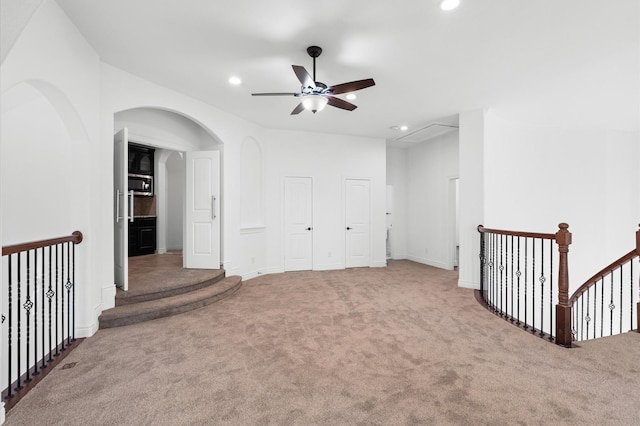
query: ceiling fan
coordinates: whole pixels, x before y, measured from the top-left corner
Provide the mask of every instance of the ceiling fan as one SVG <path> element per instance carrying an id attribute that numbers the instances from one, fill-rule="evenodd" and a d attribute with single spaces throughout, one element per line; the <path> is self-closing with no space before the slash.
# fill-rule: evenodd
<path id="1" fill-rule="evenodd" d="M 252 96 L 287 96 L 302 97 L 301 101 L 294 109 L 291 113 L 291 115 L 299 114 L 302 110 L 306 109 L 315 113 L 321 110 L 328 104 L 335 107 L 351 111 L 357 108 L 357 106 L 333 95 L 348 93 L 363 89 L 375 85 L 374 80 L 370 78 L 329 86 L 316 80 L 316 59 L 322 53 L 322 49 L 317 46 L 311 46 L 307 48 L 307 52 L 313 59 L 313 79 L 303 66 L 296 65 L 292 65 L 293 70 L 302 85 L 300 92 L 288 93 L 253 93 Z"/>

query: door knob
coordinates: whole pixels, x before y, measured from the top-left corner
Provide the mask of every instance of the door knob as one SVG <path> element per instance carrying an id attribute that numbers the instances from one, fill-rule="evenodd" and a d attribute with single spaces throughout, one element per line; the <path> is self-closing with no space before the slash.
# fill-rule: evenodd
<path id="1" fill-rule="evenodd" d="M 307 227 L 306 230 L 308 231 L 312 230 L 312 227 Z"/>
<path id="2" fill-rule="evenodd" d="M 348 230 L 349 230 L 353 229 L 350 227 L 345 228 Z"/>

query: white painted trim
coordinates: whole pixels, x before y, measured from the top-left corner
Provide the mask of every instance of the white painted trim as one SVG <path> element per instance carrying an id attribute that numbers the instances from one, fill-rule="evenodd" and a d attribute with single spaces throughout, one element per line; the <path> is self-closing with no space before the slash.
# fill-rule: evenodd
<path id="1" fill-rule="evenodd" d="M 5 404 L 4 402 L 0 402 L 0 425 L 4 424 L 5 420 Z"/>
<path id="2" fill-rule="evenodd" d="M 116 287 L 114 283 L 112 285 L 101 288 L 101 303 L 100 307 L 101 309 L 98 315 L 104 310 L 113 308 L 115 305 Z"/>
<path id="3" fill-rule="evenodd" d="M 314 265 L 313 271 L 335 270 L 345 269 L 345 267 L 344 263 L 330 263 L 326 264 L 320 264 Z"/>
<path id="4" fill-rule="evenodd" d="M 475 282 L 458 279 L 458 287 L 472 289 L 479 290 L 480 288 L 480 284 L 479 282 Z"/>
<path id="5" fill-rule="evenodd" d="M 425 258 L 410 255 L 406 257 L 408 258 L 406 259 L 419 263 L 447 270 L 451 270 L 446 263 L 439 261 L 435 261 Z"/>
<path id="6" fill-rule="evenodd" d="M 93 336 L 97 331 L 99 327 L 99 321 L 98 319 L 102 311 L 102 306 L 103 305 L 99 304 L 93 307 L 93 312 L 94 310 L 93 317 L 93 321 L 90 325 L 82 327 L 76 327 L 75 334 L 77 338 L 85 338 Z"/>
<path id="7" fill-rule="evenodd" d="M 372 262 L 371 267 L 374 268 L 383 267 L 387 267 L 387 262 L 385 261 L 387 260 L 383 261 Z"/>

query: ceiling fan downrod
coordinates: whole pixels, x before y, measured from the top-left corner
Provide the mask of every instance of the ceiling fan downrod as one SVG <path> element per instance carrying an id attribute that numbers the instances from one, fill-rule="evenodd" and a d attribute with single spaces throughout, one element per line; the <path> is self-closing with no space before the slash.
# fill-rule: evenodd
<path id="1" fill-rule="evenodd" d="M 322 48 L 318 46 L 309 46 L 307 49 L 307 53 L 312 57 L 313 61 L 313 76 L 314 84 L 316 81 L 316 58 L 319 57 L 322 52 Z"/>

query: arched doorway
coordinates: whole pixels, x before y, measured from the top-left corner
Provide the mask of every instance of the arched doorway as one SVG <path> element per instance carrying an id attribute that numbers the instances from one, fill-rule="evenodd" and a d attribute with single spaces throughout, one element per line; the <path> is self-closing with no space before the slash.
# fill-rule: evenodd
<path id="1" fill-rule="evenodd" d="M 190 155 L 203 151 L 212 152 L 218 157 L 222 157 L 223 145 L 211 131 L 192 118 L 178 112 L 156 107 L 140 107 L 119 112 L 114 115 L 114 131 L 124 128 L 128 128 L 128 142 L 149 147 L 155 150 L 155 175 L 153 179 L 155 190 L 152 214 L 156 217 L 157 231 L 157 253 L 164 253 L 168 250 L 182 250 L 184 245 L 181 240 L 189 240 L 189 231 L 183 234 L 183 230 L 192 231 L 193 227 L 185 222 L 194 221 L 192 217 L 184 213 L 186 209 L 185 198 L 190 193 L 187 189 L 191 187 L 186 176 L 189 172 L 187 163 Z M 218 254 L 217 267 L 211 267 L 216 261 L 195 264 L 188 261 L 194 257 L 192 249 L 191 256 L 184 256 L 185 266 L 218 269 L 222 253 L 222 214 L 221 204 L 223 197 L 219 189 L 214 202 L 205 201 L 206 205 L 216 208 L 217 214 L 209 214 L 210 218 L 215 218 L 217 235 L 204 245 L 213 245 Z M 222 174 L 218 167 L 215 173 L 217 177 L 219 187 Z M 194 235 L 202 235 L 201 229 Z M 120 255 L 116 245 L 116 257 Z"/>

